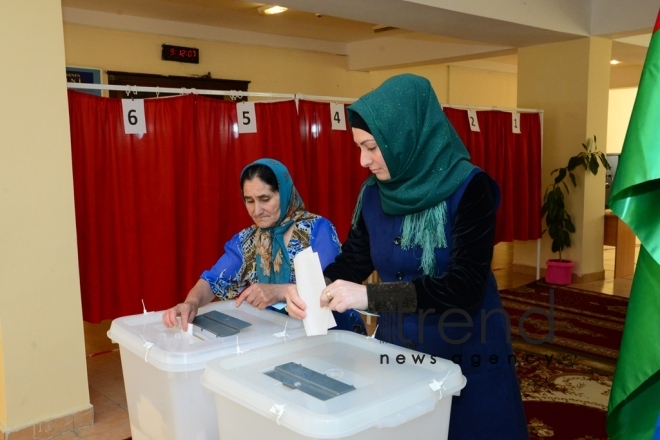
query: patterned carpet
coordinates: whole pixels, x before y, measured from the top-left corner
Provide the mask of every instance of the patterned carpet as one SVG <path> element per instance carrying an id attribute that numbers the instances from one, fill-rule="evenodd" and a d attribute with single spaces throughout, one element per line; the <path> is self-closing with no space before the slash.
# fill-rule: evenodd
<path id="1" fill-rule="evenodd" d="M 516 356 L 516 367 L 527 418 L 531 440 L 543 439 L 562 440 L 604 440 L 608 438 L 605 429 L 606 412 L 615 365 L 615 361 L 587 356 L 546 345 L 535 345 L 529 344 L 515 337 L 513 343 Z"/>
<path id="2" fill-rule="evenodd" d="M 500 291 L 506 311 L 510 314 L 517 371 L 525 408 L 531 440 L 543 439 L 558 440 L 608 440 L 605 429 L 606 413 L 627 304 L 627 299 L 570 288 L 549 285 L 540 280 L 516 289 Z M 551 315 L 554 326 L 554 341 L 541 344 L 529 343 L 546 337 L 549 333 Z M 534 308 L 546 311 L 547 315 L 536 313 L 529 314 L 523 321 L 524 334 L 520 332 L 519 323 L 524 313 Z M 549 313 L 549 290 L 554 288 L 554 314 Z"/>
<path id="3" fill-rule="evenodd" d="M 578 352 L 612 360 L 617 360 L 628 301 L 627 298 L 586 291 L 562 286 L 556 286 L 540 281 L 535 281 L 524 286 L 500 291 L 504 307 L 511 319 L 512 336 L 526 337 L 526 341 L 543 339 L 549 335 L 550 325 L 554 326 L 552 345 Z M 553 320 L 549 320 L 550 312 L 550 294 L 553 290 Z M 531 310 L 537 311 L 524 317 L 522 333 L 519 323 L 523 316 Z"/>

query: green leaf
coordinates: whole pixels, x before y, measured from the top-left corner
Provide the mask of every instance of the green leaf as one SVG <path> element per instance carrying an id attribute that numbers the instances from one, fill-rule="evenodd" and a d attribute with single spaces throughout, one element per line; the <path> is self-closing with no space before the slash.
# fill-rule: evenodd
<path id="1" fill-rule="evenodd" d="M 601 152 L 599 157 L 601 162 L 603 166 L 606 170 L 610 170 L 611 168 L 611 166 L 607 160 L 606 155 Z"/>
<path id="2" fill-rule="evenodd" d="M 592 174 L 595 175 L 598 173 L 599 165 L 597 158 L 595 155 L 592 155 L 590 159 L 589 168 Z"/>
<path id="3" fill-rule="evenodd" d="M 566 176 L 567 171 L 566 168 L 560 168 L 557 176 L 555 179 L 555 184 L 557 184 L 563 180 Z"/>
<path id="4" fill-rule="evenodd" d="M 573 173 L 569 172 L 569 176 L 574 187 L 577 187 L 577 184 L 575 175 Z"/>
<path id="5" fill-rule="evenodd" d="M 575 227 L 570 218 L 569 216 L 568 220 L 567 218 L 564 225 L 567 231 L 571 233 L 575 233 L 576 231 Z"/>
<path id="6" fill-rule="evenodd" d="M 563 247 L 558 238 L 555 238 L 552 242 L 552 252 L 558 252 L 563 249 Z"/>

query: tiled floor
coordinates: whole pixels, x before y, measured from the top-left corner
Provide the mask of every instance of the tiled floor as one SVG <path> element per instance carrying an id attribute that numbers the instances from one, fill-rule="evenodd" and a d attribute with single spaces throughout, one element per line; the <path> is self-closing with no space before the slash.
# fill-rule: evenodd
<path id="1" fill-rule="evenodd" d="M 131 435 L 118 346 L 108 339 L 107 334 L 111 321 L 106 321 L 99 324 L 84 323 L 90 396 L 95 413 L 95 422 L 93 426 L 69 432 L 53 438 L 59 440 L 66 440 L 83 438 L 93 440 L 123 440 Z M 493 268 L 500 288 L 508 288 L 523 285 L 534 280 L 534 276 L 514 273 L 511 268 L 513 257 L 513 247 L 511 243 L 502 243 L 496 247 L 493 260 Z M 629 296 L 632 278 L 613 279 L 614 254 L 615 248 L 606 246 L 604 253 L 605 279 L 600 281 L 575 285 L 577 288 L 616 295 Z"/>

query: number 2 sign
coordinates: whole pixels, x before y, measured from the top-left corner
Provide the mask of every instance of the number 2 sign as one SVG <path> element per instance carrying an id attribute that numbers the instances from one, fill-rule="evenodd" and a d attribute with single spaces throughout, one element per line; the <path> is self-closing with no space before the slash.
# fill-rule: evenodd
<path id="1" fill-rule="evenodd" d="M 122 105 L 125 134 L 142 134 L 147 133 L 146 127 L 144 105 L 144 100 L 138 99 L 135 100 L 131 99 L 122 99 Z"/>
<path id="2" fill-rule="evenodd" d="M 470 109 L 468 110 L 467 110 L 470 129 L 471 131 L 476 132 L 480 132 L 480 130 L 476 110 Z"/>

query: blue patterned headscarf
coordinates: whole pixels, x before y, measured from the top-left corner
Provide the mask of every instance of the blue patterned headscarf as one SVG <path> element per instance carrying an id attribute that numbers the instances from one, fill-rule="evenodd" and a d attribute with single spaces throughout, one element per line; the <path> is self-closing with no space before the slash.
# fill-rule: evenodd
<path id="1" fill-rule="evenodd" d="M 295 222 L 311 215 L 306 210 L 303 202 L 293 183 L 292 177 L 285 166 L 276 159 L 264 158 L 254 162 L 243 169 L 241 175 L 251 166 L 260 164 L 268 167 L 274 172 L 279 186 L 280 206 L 280 217 L 272 228 L 256 228 L 255 236 L 256 256 L 256 269 L 259 283 L 280 284 L 290 283 L 291 273 L 291 266 L 283 235 Z"/>

